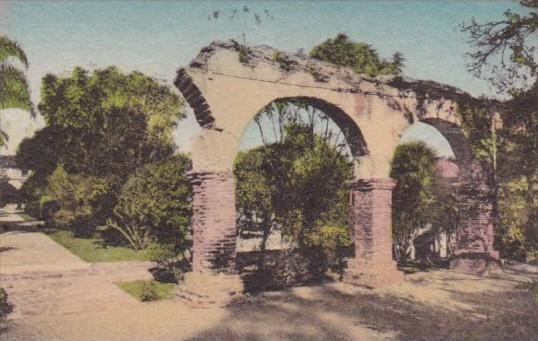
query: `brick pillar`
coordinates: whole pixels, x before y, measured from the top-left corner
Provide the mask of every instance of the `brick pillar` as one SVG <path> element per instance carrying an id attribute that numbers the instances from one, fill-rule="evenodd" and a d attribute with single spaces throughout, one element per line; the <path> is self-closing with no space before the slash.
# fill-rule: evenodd
<path id="1" fill-rule="evenodd" d="M 230 172 L 192 172 L 190 177 L 193 188 L 193 245 L 192 250 L 193 256 L 192 265 L 193 271 L 185 274 L 184 281 L 179 285 L 176 295 L 178 299 L 193 307 L 225 306 L 242 295 L 244 288 L 242 280 L 238 274 L 234 273 L 236 249 L 236 219 L 234 175 Z"/>
<path id="2" fill-rule="evenodd" d="M 390 178 L 379 178 L 375 179 L 360 179 L 352 187 L 352 193 L 351 222 L 354 235 L 355 251 L 355 257 L 348 260 L 348 267 L 343 280 L 354 284 L 377 287 L 402 280 L 404 275 L 397 270 L 396 263 L 392 258 L 392 191 L 395 185 L 394 181 Z"/>
<path id="3" fill-rule="evenodd" d="M 483 273 L 489 270 L 495 270 L 499 269 L 499 252 L 494 250 L 493 246 L 494 240 L 494 236 L 491 197 L 491 189 L 483 183 L 460 182 L 452 185 L 456 196 L 458 200 L 458 227 L 455 232 L 453 247 L 453 256 L 450 265 L 455 271 L 477 274 Z"/>
<path id="4" fill-rule="evenodd" d="M 191 180 L 193 187 L 193 272 L 224 271 L 232 270 L 235 264 L 236 242 L 236 217 L 234 177 L 231 172 L 200 172 L 191 174 Z"/>

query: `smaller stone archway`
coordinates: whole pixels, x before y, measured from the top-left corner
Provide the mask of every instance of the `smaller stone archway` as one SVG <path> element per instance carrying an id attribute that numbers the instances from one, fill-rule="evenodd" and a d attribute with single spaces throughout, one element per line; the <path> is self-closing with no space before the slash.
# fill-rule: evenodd
<path id="1" fill-rule="evenodd" d="M 349 260 L 345 281 L 375 287 L 402 279 L 392 258 L 392 231 L 391 200 L 394 181 L 389 177 L 393 153 L 404 130 L 414 121 L 422 121 L 436 127 L 450 142 L 461 168 L 460 185 L 462 212 L 466 209 L 459 238 L 463 257 L 454 262 L 454 266 L 469 270 L 480 267 L 473 257 L 478 258 L 486 264 L 490 258 L 495 259 L 492 240 L 486 238 L 481 247 L 471 241 L 475 237 L 483 237 L 491 232 L 489 211 L 483 214 L 476 207 L 477 197 L 467 193 L 468 188 L 481 188 L 474 177 L 472 152 L 461 129 L 457 114 L 458 99 L 473 100 L 469 95 L 456 89 L 431 82 L 369 79 L 355 74 L 351 71 L 298 55 L 290 55 L 265 46 L 250 49 L 248 60 L 239 58 L 240 44 L 233 42 L 216 42 L 204 48 L 187 68 L 179 69 L 175 84 L 193 109 L 202 130 L 192 143 L 193 172 L 191 177 L 194 189 L 193 208 L 193 273 L 189 276 L 199 278 L 204 274 L 204 281 L 218 286 L 222 279 L 214 279 L 217 274 L 233 274 L 235 260 L 236 224 L 233 165 L 243 131 L 254 115 L 269 103 L 281 99 L 303 99 L 327 113 L 344 132 L 356 161 L 355 182 L 352 187 L 353 204 L 351 211 L 355 245 L 355 257 Z M 286 67 L 281 66 L 282 58 L 271 57 L 277 53 L 287 55 Z M 199 283 L 191 281 L 190 290 L 197 290 Z M 229 281 L 239 288 L 238 278 Z"/>
<path id="2" fill-rule="evenodd" d="M 462 129 L 457 116 L 443 117 L 444 118 L 423 116 L 419 120 L 434 127 L 446 138 L 452 149 L 457 167 L 457 175 L 450 180 L 450 186 L 458 204 L 458 227 L 455 231 L 452 248 L 454 253 L 450 263 L 451 269 L 467 273 L 480 274 L 498 267 L 499 252 L 494 249 L 494 218 L 492 214 L 491 188 L 486 184 L 484 173 L 480 163 L 476 160 L 469 141 Z"/>

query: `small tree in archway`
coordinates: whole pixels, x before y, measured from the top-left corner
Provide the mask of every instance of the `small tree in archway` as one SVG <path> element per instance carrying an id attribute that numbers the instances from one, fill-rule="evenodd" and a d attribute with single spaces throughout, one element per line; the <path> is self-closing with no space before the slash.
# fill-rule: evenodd
<path id="1" fill-rule="evenodd" d="M 406 263 L 409 258 L 408 252 L 416 237 L 422 232 L 451 232 L 456 224 L 456 208 L 451 193 L 444 193 L 439 187 L 436 170 L 436 165 L 438 158 L 435 151 L 422 142 L 411 142 L 397 146 L 392 162 L 391 177 L 396 180 L 396 186 L 393 192 L 392 206 L 393 236 L 395 254 L 396 260 L 400 263 Z"/>
<path id="2" fill-rule="evenodd" d="M 316 131 L 314 120 L 286 120 L 279 114 L 281 134 L 278 140 L 239 154 L 234 169 L 237 180 L 236 196 L 239 215 L 239 227 L 244 230 L 257 231 L 261 236 L 258 270 L 265 271 L 265 251 L 268 237 L 274 231 L 278 231 L 290 246 L 285 252 L 293 250 L 308 250 L 310 259 L 316 258 L 312 263 L 318 268 L 310 270 L 318 273 L 333 263 L 335 252 L 338 248 L 350 244 L 348 215 L 349 195 L 349 184 L 353 174 L 353 165 L 338 146 L 327 142 L 331 139 Z M 263 125 L 258 117 L 257 122 L 262 132 Z M 296 114 L 297 107 L 290 112 Z"/>

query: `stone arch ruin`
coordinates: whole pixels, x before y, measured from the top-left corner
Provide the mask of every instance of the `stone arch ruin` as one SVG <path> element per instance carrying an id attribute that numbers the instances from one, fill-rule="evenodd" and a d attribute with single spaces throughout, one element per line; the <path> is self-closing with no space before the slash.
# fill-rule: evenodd
<path id="1" fill-rule="evenodd" d="M 480 178 L 478 163 L 474 161 L 472 150 L 462 130 L 457 113 L 459 102 L 464 101 L 480 104 L 480 101 L 455 88 L 428 81 L 412 81 L 388 77 L 375 79 L 355 74 L 350 70 L 295 54 L 288 54 L 266 46 L 255 47 L 246 49 L 235 42 L 215 42 L 204 48 L 188 67 L 178 70 L 175 84 L 192 108 L 202 129 L 192 142 L 192 157 L 193 161 L 192 182 L 194 187 L 193 210 L 193 273 L 197 275 L 234 272 L 236 233 L 233 164 L 244 129 L 257 112 L 273 101 L 292 98 L 305 100 L 327 113 L 346 134 L 346 138 L 356 160 L 352 215 L 355 246 L 355 258 L 349 260 L 345 280 L 374 287 L 401 279 L 391 255 L 391 193 L 395 182 L 389 178 L 391 158 L 402 134 L 413 122 L 422 121 L 435 127 L 447 138 L 454 152 L 459 169 L 459 175 L 455 186 L 460 194 L 461 214 L 461 227 L 458 231 L 453 268 L 464 271 L 482 272 L 499 257 L 494 250 L 491 209 L 476 193 L 487 195 L 487 187 Z"/>

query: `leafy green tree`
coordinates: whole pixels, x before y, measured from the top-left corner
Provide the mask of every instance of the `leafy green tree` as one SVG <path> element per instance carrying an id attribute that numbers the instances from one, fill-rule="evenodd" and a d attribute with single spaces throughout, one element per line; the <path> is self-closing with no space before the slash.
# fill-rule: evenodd
<path id="1" fill-rule="evenodd" d="M 121 234 L 133 248 L 138 249 L 146 247 L 153 240 L 176 246 L 177 251 L 184 251 L 186 244 L 191 214 L 191 188 L 186 173 L 191 167 L 190 159 L 184 155 L 177 155 L 162 163 L 145 165 L 131 176 L 122 188 L 118 201 L 114 209 L 114 215 L 105 226 Z"/>
<path id="2" fill-rule="evenodd" d="M 499 133 L 500 118 L 495 114 L 487 106 L 481 105 L 480 106 L 461 102 L 459 105 L 458 114 L 460 118 L 462 128 L 471 147 L 476 161 L 480 162 L 484 182 L 491 187 L 492 192 L 488 199 L 492 205 L 494 221 L 494 229 L 498 229 L 499 221 L 499 164 L 504 164 L 504 154 L 499 151 L 503 149 L 506 140 L 503 134 Z"/>
<path id="3" fill-rule="evenodd" d="M 22 188 L 27 202 L 34 202 L 30 207 L 40 206 L 45 201 L 53 201 L 61 211 L 54 215 L 54 219 L 60 222 L 79 221 L 76 226 L 87 226 L 89 234 L 111 216 L 122 186 L 137 169 L 147 164 L 163 162 L 173 154 L 172 132 L 178 121 L 184 117 L 182 110 L 183 101 L 167 87 L 136 71 L 126 75 L 113 67 L 89 73 L 81 68 L 75 68 L 70 76 L 62 77 L 47 74 L 42 81 L 42 99 L 38 106 L 47 125 L 30 138 L 24 139 L 18 149 L 17 162 L 21 167 L 32 171 L 32 175 Z M 73 184 L 73 189 L 66 190 Z M 68 197 L 63 194 L 72 193 Z"/>
<path id="4" fill-rule="evenodd" d="M 292 105 L 290 111 L 283 110 L 290 105 L 282 103 L 276 113 L 269 106 L 261 113 L 265 115 L 276 114 L 279 118 L 281 133 L 274 132 L 277 140 L 239 155 L 236 161 L 234 170 L 237 180 L 236 194 L 240 228 L 244 231 L 256 231 L 262 234 L 258 264 L 258 269 L 264 271 L 264 253 L 268 237 L 274 231 L 278 231 L 284 239 L 291 243 L 293 249 L 314 251 L 310 254 L 319 258 L 318 263 L 322 269 L 334 254 L 338 248 L 350 244 L 348 215 L 349 205 L 349 184 L 352 178 L 352 164 L 337 145 L 327 143 L 327 137 L 317 133 L 312 125 L 315 120 L 302 122 L 292 115 L 291 120 L 286 120 L 281 114 L 297 113 L 298 105 Z"/>
<path id="5" fill-rule="evenodd" d="M 16 158 L 16 162 L 21 168 L 31 170 L 30 176 L 23 184 L 21 191 L 22 198 L 27 204 L 37 200 L 46 192 L 48 178 L 57 168 L 67 147 L 66 142 L 70 134 L 67 129 L 56 127 L 46 127 L 37 131 L 33 137 L 23 139 L 18 147 Z M 37 209 L 34 214 L 39 213 Z M 34 206 L 38 204 L 34 202 Z"/>
<path id="6" fill-rule="evenodd" d="M 68 174 L 62 164 L 59 164 L 47 179 L 45 188 L 40 197 L 40 215 L 45 218 L 53 218 L 55 222 L 61 225 L 66 226 L 74 225 L 74 230 L 75 234 L 82 236 L 93 233 L 92 227 L 96 226 L 104 217 L 111 213 L 110 204 L 114 202 L 112 186 L 117 182 L 112 179 L 78 174 Z"/>
<path id="7" fill-rule="evenodd" d="M 265 264 L 265 255 L 268 238 L 273 231 L 274 223 L 274 213 L 272 196 L 274 188 L 270 187 L 269 181 L 270 174 L 266 174 L 264 167 L 266 147 L 259 147 L 246 152 L 240 152 L 235 160 L 234 173 L 237 182 L 236 191 L 236 205 L 238 212 L 238 227 L 240 231 L 258 232 L 262 234 L 262 238 L 260 244 L 260 256 L 258 260 L 258 269 L 263 272 Z"/>
<path id="8" fill-rule="evenodd" d="M 340 33 L 334 38 L 328 39 L 319 45 L 313 48 L 310 52 L 310 57 L 340 66 L 352 68 L 355 73 L 362 74 L 366 74 L 370 76 L 385 75 L 401 75 L 404 60 L 400 52 L 395 53 L 391 62 L 384 60 L 378 56 L 377 52 L 371 45 L 364 43 L 352 41 L 347 35 Z"/>
<path id="9" fill-rule="evenodd" d="M 26 54 L 17 42 L 10 40 L 6 35 L 0 35 L 0 110 L 4 109 L 17 108 L 28 110 L 34 117 L 35 113 L 34 108 L 30 99 L 30 92 L 27 80 L 24 71 L 19 68 L 13 61 L 18 61 L 26 70 L 29 66 Z M 0 147 L 2 147 L 9 136 L 4 132 L 0 125 Z"/>
<path id="10" fill-rule="evenodd" d="M 520 0 L 525 14 L 519 14 L 509 10 L 505 11 L 503 20 L 480 23 L 473 18 L 469 24 L 464 24 L 460 27 L 471 36 L 470 43 L 474 50 L 469 54 L 472 59 L 469 69 L 478 77 L 484 77 L 498 88 L 499 92 L 511 95 L 513 99 L 497 105 L 501 112 L 502 126 L 498 133 L 491 121 L 492 117 L 482 114 L 482 120 L 468 120 L 466 131 L 477 137 L 472 142 L 476 154 L 484 160 L 489 158 L 490 162 L 486 164 L 492 172 L 491 180 L 495 193 L 495 206 L 498 219 L 496 243 L 503 257 L 522 259 L 538 258 L 538 228 L 536 224 L 538 213 L 537 193 L 538 181 L 538 158 L 536 154 L 537 128 L 538 64 L 536 57 L 536 36 L 538 25 L 538 0 Z M 467 111 L 460 116 L 465 119 L 469 116 Z M 487 127 L 493 127 L 488 134 Z M 489 117 L 490 124 L 486 123 Z"/>
<path id="11" fill-rule="evenodd" d="M 473 59 L 468 68 L 478 77 L 484 77 L 495 85 L 496 85 L 500 92 L 508 92 L 514 94 L 523 90 L 528 90 L 537 78 L 538 74 L 538 62 L 536 58 L 536 34 L 538 27 L 538 0 L 521 0 L 520 4 L 528 10 L 528 15 L 522 15 L 506 9 L 502 20 L 479 23 L 473 17 L 470 23 L 461 25 L 461 29 L 470 35 L 470 44 L 475 50 L 468 55 Z"/>
<path id="12" fill-rule="evenodd" d="M 85 70 L 76 67 L 70 77 L 61 78 L 51 75 L 45 76 L 42 83 L 42 99 L 38 107 L 46 122 L 48 128 L 62 131 L 61 137 L 66 139 L 60 142 L 64 146 L 63 153 L 58 154 L 58 161 L 63 163 L 69 173 L 81 173 L 98 176 L 113 174 L 124 177 L 134 169 L 149 161 L 162 160 L 171 154 L 172 130 L 184 115 L 182 111 L 183 101 L 166 86 L 160 85 L 153 79 L 136 72 L 127 75 L 120 73 L 114 66 L 106 69 L 94 71 L 90 77 Z"/>
<path id="13" fill-rule="evenodd" d="M 395 245 L 395 255 L 398 262 L 405 263 L 408 259 L 408 251 L 416 236 L 418 231 L 430 224 L 432 232 L 444 231 L 449 232 L 453 229 L 456 223 L 456 211 L 450 195 L 445 194 L 440 189 L 436 173 L 436 164 L 438 159 L 435 152 L 422 142 L 409 142 L 398 146 L 393 157 L 390 177 L 396 180 L 396 186 L 393 192 L 392 206 L 393 228 L 393 238 Z"/>
<path id="14" fill-rule="evenodd" d="M 322 235 L 328 226 L 340 226 L 345 233 L 349 229 L 348 214 L 349 183 L 352 178 L 352 164 L 343 156 L 339 153 L 337 147 L 326 144 L 323 139 L 312 133 L 311 127 L 294 124 L 286 128 L 283 143 L 275 146 L 271 153 L 277 161 L 266 165 L 274 175 L 271 185 L 280 187 L 277 193 L 275 203 L 276 221 L 281 227 L 284 237 L 288 238 L 297 243 L 299 247 L 311 247 L 317 244 L 317 238 L 313 238 L 313 234 Z"/>
<path id="15" fill-rule="evenodd" d="M 501 237 L 498 245 L 505 256 L 523 260 L 538 259 L 538 105 L 538 81 L 532 89 L 518 95 L 512 100 L 505 103 L 504 108 L 501 151 L 502 159 L 499 169 L 500 196 L 499 211 L 501 224 L 499 232 Z"/>

